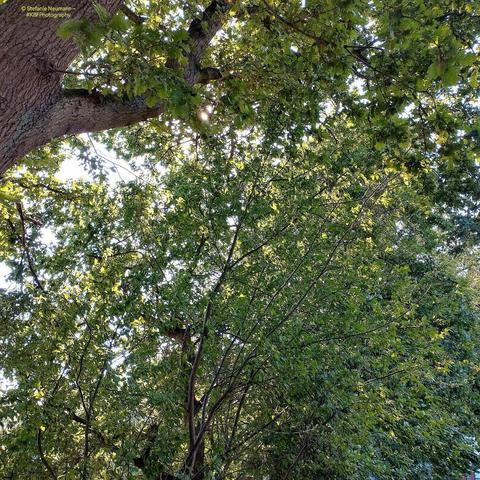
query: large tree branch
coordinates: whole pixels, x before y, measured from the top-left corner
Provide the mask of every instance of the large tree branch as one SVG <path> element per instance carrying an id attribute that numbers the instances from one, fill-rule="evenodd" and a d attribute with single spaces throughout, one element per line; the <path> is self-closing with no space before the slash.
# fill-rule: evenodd
<path id="1" fill-rule="evenodd" d="M 42 118 L 26 131 L 16 146 L 16 158 L 21 157 L 33 149 L 64 135 L 100 131 L 113 128 L 124 127 L 160 115 L 164 110 L 164 105 L 160 104 L 152 108 L 146 105 L 144 97 L 137 97 L 132 100 L 93 93 L 81 89 L 77 90 L 65 90 L 58 99 Z"/>
<path id="2" fill-rule="evenodd" d="M 103 95 L 95 92 L 91 93 L 86 90 L 64 90 L 58 100 L 41 120 L 29 131 L 24 140 L 20 154 L 23 155 L 33 148 L 44 144 L 50 140 L 68 134 L 75 134 L 100 131 L 127 126 L 158 116 L 165 110 L 165 103 L 161 103 L 153 107 L 147 107 L 144 97 L 140 96 L 133 99 L 128 99 Z M 234 0 L 213 0 L 203 13 L 202 18 L 193 20 L 189 29 L 190 41 L 190 47 L 187 64 L 185 68 L 184 77 L 188 84 L 205 83 L 222 77 L 221 73 L 215 68 L 200 68 L 200 61 L 206 49 L 215 35 L 222 26 L 229 11 L 234 4 Z"/>
<path id="3" fill-rule="evenodd" d="M 57 61 L 53 54 L 44 60 L 45 65 L 39 75 L 49 79 L 48 85 L 49 93 L 45 98 L 38 98 L 37 104 L 29 106 L 27 111 L 20 116 L 19 123 L 12 123 L 13 134 L 8 135 L 6 129 L 3 141 L 0 145 L 0 176 L 15 160 L 24 156 L 32 150 L 64 135 L 99 131 L 131 125 L 160 115 L 165 109 L 165 103 L 160 103 L 152 108 L 147 106 L 144 97 L 129 99 L 103 95 L 82 90 L 73 90 L 61 91 L 59 87 L 60 74 L 51 72 L 64 71 L 73 58 L 77 50 L 69 42 L 69 47 L 72 51 L 66 60 Z M 220 30 L 236 0 L 213 0 L 200 17 L 192 21 L 189 30 L 188 48 L 186 52 L 187 63 L 182 73 L 186 84 L 207 83 L 222 78 L 221 71 L 212 67 L 202 68 L 201 61 L 207 48 L 216 34 Z M 111 12 L 122 7 L 122 0 L 104 0 Z M 90 13 L 86 8 L 78 15 Z M 169 65 L 175 68 L 179 65 Z"/>
<path id="4" fill-rule="evenodd" d="M 109 128 L 116 128 L 126 126 L 157 116 L 165 110 L 165 104 L 160 104 L 154 107 L 147 107 L 144 97 L 140 96 L 130 99 L 100 94 L 95 92 L 91 93 L 85 90 L 65 90 L 60 100 L 48 114 L 48 123 L 54 128 L 54 133 L 71 134 L 100 131 Z M 60 125 L 63 120 L 69 121 L 68 125 Z"/>
<path id="5" fill-rule="evenodd" d="M 194 19 L 191 23 L 189 29 L 189 52 L 187 58 L 187 64 L 185 68 L 184 77 L 187 82 L 192 85 L 201 81 L 199 78 L 201 71 L 200 64 L 206 50 L 214 37 L 224 24 L 229 12 L 237 1 L 235 0 L 213 0 L 204 11 L 201 18 Z"/>
<path id="6" fill-rule="evenodd" d="M 63 73 L 79 53 L 79 48 L 72 39 L 62 39 L 57 34 L 58 27 L 64 22 L 65 18 L 54 16 L 38 18 L 29 14 L 25 9 L 26 5 L 33 6 L 32 2 L 21 0 L 12 0 L 1 6 L 0 19 L 0 175 L 17 160 L 36 147 L 48 143 L 53 137 L 48 138 L 40 129 L 44 118 L 59 99 Z M 73 19 L 86 18 L 94 22 L 97 16 L 92 0 L 64 0 L 61 6 L 66 9 L 66 15 Z M 115 13 L 124 0 L 101 0 L 100 4 L 111 14 Z M 38 135 L 38 139 L 33 138 L 32 133 Z"/>

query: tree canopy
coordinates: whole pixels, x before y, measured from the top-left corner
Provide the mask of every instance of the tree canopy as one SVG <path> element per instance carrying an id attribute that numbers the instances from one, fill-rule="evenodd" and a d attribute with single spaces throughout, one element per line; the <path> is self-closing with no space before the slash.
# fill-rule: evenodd
<path id="1" fill-rule="evenodd" d="M 41 129 L 65 109 L 76 107 L 85 123 L 36 142 L 41 146 L 5 172 L 0 187 L 0 259 L 10 267 L 9 287 L 0 290 L 0 369 L 10 385 L 0 396 L 0 473 L 4 478 L 206 480 L 261 479 L 448 479 L 479 466 L 479 364 L 478 269 L 479 147 L 478 92 L 480 5 L 476 1 L 375 0 L 255 2 L 220 0 L 205 2 L 135 0 L 115 9 L 109 2 L 95 4 L 93 16 L 59 22 L 56 35 L 81 53 L 62 74 L 62 92 L 35 127 Z M 75 157 L 89 173 L 88 178 L 63 181 L 57 177 L 61 164 Z M 129 168 L 129 179 L 112 182 L 109 173 L 120 161 Z M 99 143 L 115 155 L 114 161 L 98 150 Z M 4 4 L 4 11 L 19 5 L 15 1 Z M 60 137 L 82 131 L 95 134 Z"/>

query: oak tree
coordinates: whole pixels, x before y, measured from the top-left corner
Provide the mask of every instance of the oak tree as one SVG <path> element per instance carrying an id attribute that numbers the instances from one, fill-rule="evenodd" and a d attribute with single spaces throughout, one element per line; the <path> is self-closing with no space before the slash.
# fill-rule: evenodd
<path id="1" fill-rule="evenodd" d="M 478 237 L 479 180 L 478 68 L 479 2 L 408 0 L 396 5 L 382 0 L 309 1 L 149 1 L 76 3 L 69 19 L 25 15 L 38 3 L 7 1 L 0 12 L 2 83 L 0 219 L 0 258 L 9 268 L 9 286 L 0 290 L 0 377 L 10 383 L 0 396 L 0 473 L 4 478 L 198 480 L 356 478 L 423 479 L 453 477 L 478 466 L 479 406 Z M 90 176 L 61 182 L 57 170 L 66 159 L 79 161 Z M 111 182 L 112 168 L 120 177 Z"/>

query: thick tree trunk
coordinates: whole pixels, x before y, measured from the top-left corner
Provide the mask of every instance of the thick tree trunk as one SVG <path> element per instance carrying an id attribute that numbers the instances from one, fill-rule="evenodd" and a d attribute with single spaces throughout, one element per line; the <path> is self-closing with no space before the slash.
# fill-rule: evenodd
<path id="1" fill-rule="evenodd" d="M 41 129 L 47 126 L 45 120 L 55 109 L 58 122 L 62 121 L 62 115 L 59 111 L 65 103 L 61 91 L 62 71 L 66 70 L 79 52 L 73 41 L 60 39 L 56 33 L 58 27 L 66 18 L 31 17 L 29 7 L 72 7 L 69 12 L 70 18 L 95 17 L 92 0 L 13 0 L 0 7 L 0 175 L 18 159 L 37 146 L 44 144 L 55 132 L 46 132 Z M 99 2 L 112 13 L 120 7 L 122 0 L 104 0 Z"/>
<path id="2" fill-rule="evenodd" d="M 55 31 L 65 18 L 47 18 L 40 16 L 28 16 L 29 7 L 71 7 L 70 18 L 96 18 L 92 0 L 11 0 L 0 7 L 0 180 L 5 170 L 33 149 L 63 135 L 98 131 L 130 125 L 159 115 L 164 109 L 164 105 L 160 104 L 152 108 L 147 106 L 143 97 L 128 99 L 102 95 L 81 90 L 62 91 L 61 84 L 63 74 L 78 53 L 78 49 L 73 41 L 60 39 Z M 189 29 L 189 48 L 183 73 L 186 84 L 205 83 L 221 78 L 220 70 L 210 67 L 202 68 L 200 64 L 205 50 L 214 36 L 222 26 L 236 0 L 212 0 L 200 17 L 193 20 Z M 100 0 L 101 4 L 112 14 L 120 8 L 124 9 L 123 0 Z M 140 18 L 127 10 L 128 16 Z"/>

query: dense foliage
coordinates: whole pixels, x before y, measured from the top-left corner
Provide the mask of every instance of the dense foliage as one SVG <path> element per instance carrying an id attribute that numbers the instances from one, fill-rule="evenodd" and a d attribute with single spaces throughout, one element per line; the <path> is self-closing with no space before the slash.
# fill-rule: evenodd
<path id="1" fill-rule="evenodd" d="M 3 478 L 108 479 L 430 479 L 451 478 L 479 464 L 477 445 L 480 412 L 477 242 L 479 189 L 478 38 L 480 7 L 477 2 L 408 0 L 401 2 L 347 0 L 340 2 L 229 2 L 224 26 L 211 43 L 203 63 L 222 70 L 222 79 L 189 87 L 178 73 L 186 54 L 188 32 L 206 6 L 179 1 L 129 2 L 144 21 L 136 25 L 119 14 L 112 21 L 99 9 L 99 23 L 69 22 L 58 34 L 76 37 L 84 53 L 65 83 L 114 95 L 145 95 L 151 104 L 167 101 L 163 117 L 122 130 L 64 140 L 31 154 L 19 169 L 9 171 L 0 189 L 0 258 L 11 267 L 10 288 L 0 291 L 0 368 L 12 384 L 0 398 L 0 472 Z M 134 180 L 109 182 L 110 163 L 94 148 L 99 140 L 129 164 Z M 55 176 L 63 159 L 77 157 L 91 174 L 88 179 L 62 182 Z"/>

